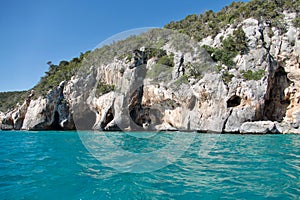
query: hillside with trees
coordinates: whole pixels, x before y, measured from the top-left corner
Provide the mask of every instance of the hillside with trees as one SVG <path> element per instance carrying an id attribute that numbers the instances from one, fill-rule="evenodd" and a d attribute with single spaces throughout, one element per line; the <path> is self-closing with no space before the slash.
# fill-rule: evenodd
<path id="1" fill-rule="evenodd" d="M 253 18 L 259 21 L 267 21 L 271 26 L 276 27 L 281 27 L 282 31 L 285 31 L 285 23 L 283 19 L 283 11 L 296 12 L 298 16 L 294 19 L 294 24 L 296 27 L 300 27 L 300 0 L 253 0 L 249 2 L 234 2 L 228 6 L 225 6 L 222 10 L 218 12 L 214 12 L 210 10 L 202 14 L 195 14 L 189 15 L 184 19 L 177 22 L 173 21 L 166 25 L 165 24 L 165 28 L 177 30 L 190 36 L 195 40 L 200 41 L 204 38 L 210 36 L 214 37 L 222 30 L 231 25 L 235 25 L 239 24 L 243 20 L 249 18 Z"/>
<path id="2" fill-rule="evenodd" d="M 26 97 L 28 92 L 26 91 L 16 91 L 14 92 L 0 92 L 0 112 L 5 112 L 12 109 L 19 103 L 23 103 L 23 102 Z"/>

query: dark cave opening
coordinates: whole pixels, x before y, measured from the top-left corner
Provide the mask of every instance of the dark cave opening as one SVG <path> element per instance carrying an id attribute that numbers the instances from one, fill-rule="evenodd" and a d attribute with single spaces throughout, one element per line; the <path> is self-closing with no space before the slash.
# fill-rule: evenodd
<path id="1" fill-rule="evenodd" d="M 105 121 L 100 124 L 102 125 L 100 125 L 103 130 L 114 118 L 114 115 L 111 107 L 106 114 L 105 119 Z"/>
<path id="2" fill-rule="evenodd" d="M 231 97 L 227 100 L 227 106 L 228 108 L 233 107 L 239 106 L 241 102 L 241 97 L 240 97 L 236 95 L 235 95 Z"/>
<path id="3" fill-rule="evenodd" d="M 50 127 L 51 130 L 63 130 L 63 129 L 60 125 L 59 123 L 60 119 L 59 121 L 60 116 L 59 118 L 59 113 L 56 111 L 55 110 L 54 116 L 54 120 Z"/>
<path id="4" fill-rule="evenodd" d="M 264 112 L 264 119 L 267 120 L 276 121 L 281 122 L 285 116 L 287 108 L 290 104 L 290 100 L 289 99 L 285 99 L 284 90 L 290 85 L 290 81 L 287 77 L 287 73 L 285 71 L 283 67 L 279 67 L 275 72 L 274 77 L 271 81 L 269 85 L 268 94 L 265 100 Z"/>

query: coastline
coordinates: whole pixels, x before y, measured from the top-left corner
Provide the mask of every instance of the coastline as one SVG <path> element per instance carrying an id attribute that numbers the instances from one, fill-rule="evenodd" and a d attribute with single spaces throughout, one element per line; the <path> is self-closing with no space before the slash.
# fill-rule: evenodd
<path id="1" fill-rule="evenodd" d="M 286 132 L 282 133 L 278 132 L 275 133 L 270 131 L 268 132 L 249 132 L 245 133 L 235 132 L 217 132 L 213 131 L 189 130 L 158 130 L 154 131 L 154 130 L 136 131 L 132 131 L 112 130 L 20 130 L 10 129 L 6 130 L 0 129 L 0 132 L 11 132 L 15 131 L 20 132 L 57 132 L 61 133 L 68 132 L 88 132 L 103 133 L 103 134 L 108 133 L 131 133 L 138 134 L 143 132 L 152 133 L 170 133 L 175 132 L 203 134 L 223 135 L 299 135 L 300 133 L 298 132 Z"/>

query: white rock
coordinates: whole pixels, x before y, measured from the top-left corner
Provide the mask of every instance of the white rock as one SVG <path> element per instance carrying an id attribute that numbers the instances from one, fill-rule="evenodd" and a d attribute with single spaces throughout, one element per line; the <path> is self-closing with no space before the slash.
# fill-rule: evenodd
<path id="1" fill-rule="evenodd" d="M 273 133 L 277 133 L 278 131 L 276 128 L 275 123 L 271 121 L 258 121 L 254 122 L 247 122 L 243 123 L 241 127 L 240 128 L 240 133 L 245 134 L 262 134 Z"/>

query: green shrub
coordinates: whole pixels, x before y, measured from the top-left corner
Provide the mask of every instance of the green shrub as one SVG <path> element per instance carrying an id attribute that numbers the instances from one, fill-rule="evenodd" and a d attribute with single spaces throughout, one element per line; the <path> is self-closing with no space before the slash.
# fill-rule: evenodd
<path id="1" fill-rule="evenodd" d="M 300 18 L 298 15 L 292 22 L 295 27 L 300 28 Z"/>
<path id="2" fill-rule="evenodd" d="M 204 75 L 205 73 L 217 71 L 212 63 L 186 63 L 188 64 L 184 66 L 185 68 L 186 73 L 187 77 L 191 77 L 197 79 L 201 79 Z"/>
<path id="3" fill-rule="evenodd" d="M 182 34 L 175 34 L 171 41 L 172 41 L 172 47 L 175 48 L 176 51 L 181 51 L 183 53 L 193 52 L 193 48 L 195 44 L 195 40 L 191 40 L 191 39 L 188 35 Z"/>
<path id="4" fill-rule="evenodd" d="M 95 95 L 96 97 L 100 97 L 100 96 L 115 90 L 115 85 L 112 85 L 101 82 L 98 82 L 96 89 Z"/>
<path id="5" fill-rule="evenodd" d="M 245 71 L 241 71 L 242 74 L 244 79 L 247 80 L 261 80 L 265 75 L 265 70 L 261 69 L 256 71 L 249 70 Z"/>
<path id="6" fill-rule="evenodd" d="M 174 58 L 173 56 L 169 56 L 165 55 L 166 56 L 163 56 L 160 58 L 159 59 L 157 62 L 158 64 L 165 65 L 172 67 L 174 66 Z"/>
<path id="7" fill-rule="evenodd" d="M 226 38 L 222 40 L 222 47 L 220 48 L 213 48 L 209 46 L 205 45 L 203 46 L 211 56 L 213 60 L 217 62 L 221 62 L 221 64 L 225 64 L 226 66 L 231 67 L 235 64 L 233 60 L 239 53 L 242 54 L 246 52 L 247 48 L 247 44 L 246 39 L 247 41 L 246 35 L 240 25 L 233 33 L 233 35 L 230 35 Z"/>
<path id="8" fill-rule="evenodd" d="M 174 82 L 175 87 L 176 86 L 177 87 L 183 84 L 189 84 L 188 78 L 187 75 L 184 75 L 180 77 Z"/>
<path id="9" fill-rule="evenodd" d="M 219 72 L 223 69 L 222 65 L 217 65 L 216 68 L 217 72 Z"/>
<path id="10" fill-rule="evenodd" d="M 233 66 L 234 64 L 233 58 L 234 60 L 234 58 L 237 54 L 237 52 L 233 51 L 229 51 L 225 49 L 221 48 L 216 48 L 214 53 L 212 55 L 213 60 L 215 61 L 219 61 L 223 64 L 224 64 L 229 67 Z"/>
<path id="11" fill-rule="evenodd" d="M 49 90 L 53 88 L 53 87 L 57 87 L 62 81 L 66 80 L 66 81 L 70 80 L 72 76 L 74 76 L 77 71 L 82 65 L 83 60 L 89 55 L 90 51 L 85 52 L 87 53 L 82 53 L 81 52 L 80 57 L 73 58 L 70 62 L 66 61 L 62 61 L 57 65 L 52 64 L 50 61 L 48 62 L 49 66 L 49 68 L 47 72 L 45 72 L 45 76 L 41 77 L 41 78 L 38 84 L 33 88 L 35 91 L 35 99 L 39 96 L 45 96 Z"/>
<path id="12" fill-rule="evenodd" d="M 233 41 L 234 45 L 233 43 L 234 50 L 239 52 L 240 54 L 244 54 L 246 52 L 247 48 L 247 38 L 245 33 L 242 28 L 242 26 L 240 26 L 235 30 L 233 32 L 233 39 L 234 37 Z"/>
<path id="13" fill-rule="evenodd" d="M 167 56 L 167 54 L 165 50 L 156 48 L 147 48 L 146 47 L 145 52 L 147 59 L 154 58 L 152 57 L 160 58 L 166 56 Z"/>
<path id="14" fill-rule="evenodd" d="M 153 80 L 161 81 L 171 79 L 172 68 L 165 65 L 159 64 L 157 63 L 152 66 L 152 69 L 147 71 L 146 78 L 155 79 Z"/>
<path id="15" fill-rule="evenodd" d="M 220 62 L 221 64 L 225 64 L 225 65 L 230 67 L 234 65 L 234 63 L 233 58 L 237 55 L 237 51 L 231 51 L 227 49 L 223 48 L 214 48 L 207 46 L 203 46 L 208 52 L 211 56 L 212 59 L 216 62 Z"/>

